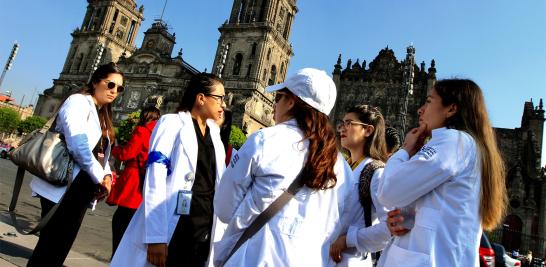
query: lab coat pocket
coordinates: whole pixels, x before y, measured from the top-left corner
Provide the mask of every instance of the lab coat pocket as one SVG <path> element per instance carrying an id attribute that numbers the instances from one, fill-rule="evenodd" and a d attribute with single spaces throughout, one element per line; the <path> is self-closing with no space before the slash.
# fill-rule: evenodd
<path id="1" fill-rule="evenodd" d="M 430 256 L 426 254 L 408 250 L 401 248 L 393 243 L 390 247 L 385 262 L 384 266 L 393 267 L 401 266 L 406 267 L 415 267 L 430 266 Z"/>
<path id="2" fill-rule="evenodd" d="M 430 255 L 432 249 L 435 245 L 435 237 L 438 223 L 441 215 L 439 211 L 434 209 L 425 207 L 421 207 L 416 214 L 415 220 L 415 224 L 413 228 L 410 233 L 412 235 L 410 239 L 408 248 L 409 248 L 413 251 Z"/>
<path id="3" fill-rule="evenodd" d="M 300 234 L 300 230 L 304 220 L 297 218 L 283 217 L 279 219 L 279 231 L 283 234 L 287 235 L 290 237 L 296 237 Z"/>

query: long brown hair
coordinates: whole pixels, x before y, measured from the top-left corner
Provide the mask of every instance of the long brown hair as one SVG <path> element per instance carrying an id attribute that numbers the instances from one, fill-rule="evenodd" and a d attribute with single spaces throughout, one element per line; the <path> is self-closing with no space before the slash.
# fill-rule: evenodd
<path id="1" fill-rule="evenodd" d="M 485 230 L 491 230 L 501 223 L 506 211 L 507 205 L 507 197 L 505 181 L 505 166 L 497 145 L 496 136 L 489 120 L 482 91 L 478 85 L 471 80 L 461 79 L 449 79 L 436 82 L 434 89 L 442 100 L 442 105 L 447 106 L 453 104 L 457 107 L 457 112 L 446 121 L 446 127 L 464 131 L 473 136 L 478 146 L 481 163 L 481 184 L 480 211 L 482 226 Z"/>
<path id="2" fill-rule="evenodd" d="M 383 117 L 381 113 L 377 108 L 366 105 L 357 105 L 348 109 L 346 113 L 352 113 L 356 114 L 359 120 L 364 123 L 374 126 L 374 130 L 372 134 L 364 140 L 364 155 L 371 157 L 371 158 L 385 162 L 387 159 L 387 153 L 385 131 L 385 123 Z"/>
<path id="3" fill-rule="evenodd" d="M 297 97 L 292 94 L 289 90 L 283 89 L 282 92 L 285 92 L 293 96 L 295 100 L 295 104 L 290 112 L 297 122 L 298 126 L 302 131 L 304 136 L 304 140 L 308 140 L 309 144 L 307 160 L 303 168 L 303 180 L 304 184 L 313 189 L 327 189 L 336 186 L 337 179 L 334 170 L 334 166 L 337 160 L 338 151 L 336 144 L 336 137 L 334 129 L 327 116 L 307 104 Z"/>
<path id="4" fill-rule="evenodd" d="M 94 72 L 91 77 L 91 78 L 86 87 L 82 88 L 79 93 L 86 94 L 94 95 L 95 88 L 94 88 L 93 84 L 97 84 L 110 75 L 114 73 L 119 74 L 124 78 L 124 74 L 116 64 L 112 62 L 99 66 Z M 104 105 L 98 110 L 98 115 L 103 137 L 109 137 L 112 143 L 115 139 L 115 134 L 113 124 L 112 103 Z"/>

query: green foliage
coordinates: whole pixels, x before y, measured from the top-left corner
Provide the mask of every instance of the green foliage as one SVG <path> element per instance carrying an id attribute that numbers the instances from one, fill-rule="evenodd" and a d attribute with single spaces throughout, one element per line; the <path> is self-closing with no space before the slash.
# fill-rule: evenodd
<path id="1" fill-rule="evenodd" d="M 234 125 L 231 126 L 231 131 L 229 139 L 229 144 L 230 144 L 236 149 L 241 149 L 239 148 L 243 145 L 247 138 L 241 129 Z"/>
<path id="2" fill-rule="evenodd" d="M 116 138 L 118 142 L 118 145 L 125 145 L 129 140 L 132 134 L 134 128 L 138 122 L 140 117 L 140 113 L 139 111 L 137 112 L 130 113 L 127 119 L 123 120 L 119 123 L 119 127 L 116 128 Z"/>
<path id="3" fill-rule="evenodd" d="M 0 108 L 0 132 L 6 133 L 10 133 L 14 131 L 17 127 L 20 121 L 20 117 L 18 113 L 14 110 L 9 108 Z"/>
<path id="4" fill-rule="evenodd" d="M 17 128 L 20 133 L 29 133 L 37 129 L 41 128 L 45 125 L 47 121 L 45 118 L 37 116 L 30 116 L 32 117 L 28 117 L 24 120 L 19 123 Z"/>

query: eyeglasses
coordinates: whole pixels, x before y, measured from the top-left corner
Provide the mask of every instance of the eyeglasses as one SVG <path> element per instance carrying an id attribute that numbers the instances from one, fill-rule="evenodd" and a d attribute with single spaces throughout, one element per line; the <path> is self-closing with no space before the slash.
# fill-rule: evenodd
<path id="1" fill-rule="evenodd" d="M 105 80 L 103 81 L 107 84 L 107 88 L 111 90 L 115 88 L 116 86 L 117 85 L 117 91 L 118 93 L 122 93 L 124 91 L 124 87 L 122 85 L 118 85 L 115 82 L 107 80 Z"/>
<path id="2" fill-rule="evenodd" d="M 353 126 L 354 125 L 361 125 L 364 127 L 370 126 L 372 125 L 368 124 L 351 120 L 339 120 L 337 124 L 336 125 L 337 130 L 341 130 L 341 127 L 343 127 L 346 129 Z"/>
<path id="3" fill-rule="evenodd" d="M 278 103 L 281 100 L 283 96 L 288 95 L 285 93 L 281 93 L 277 92 L 275 95 L 274 101 L 276 102 L 274 103 Z"/>
<path id="4" fill-rule="evenodd" d="M 226 96 L 224 95 L 219 95 L 207 93 L 204 93 L 205 96 L 213 97 L 219 104 L 226 103 Z"/>

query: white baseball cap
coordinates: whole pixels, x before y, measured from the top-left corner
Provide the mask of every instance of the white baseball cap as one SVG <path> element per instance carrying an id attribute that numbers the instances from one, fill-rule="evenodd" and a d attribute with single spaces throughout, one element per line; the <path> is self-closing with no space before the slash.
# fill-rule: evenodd
<path id="1" fill-rule="evenodd" d="M 337 93 L 335 85 L 332 79 L 325 71 L 312 68 L 304 68 L 297 71 L 296 73 L 289 77 L 282 83 L 266 87 L 266 92 L 272 92 L 286 88 L 310 106 L 327 115 L 330 113 L 335 103 Z"/>

